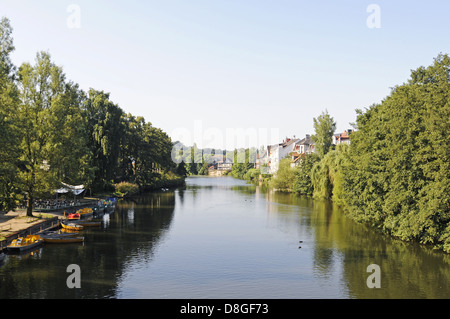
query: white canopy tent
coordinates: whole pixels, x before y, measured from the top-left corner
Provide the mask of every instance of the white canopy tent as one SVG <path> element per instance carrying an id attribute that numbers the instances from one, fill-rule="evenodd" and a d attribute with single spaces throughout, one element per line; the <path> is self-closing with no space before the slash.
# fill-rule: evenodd
<path id="1" fill-rule="evenodd" d="M 84 185 L 79 185 L 75 186 L 71 185 L 61 182 L 61 183 L 64 187 L 54 190 L 57 194 L 58 197 L 58 194 L 64 194 L 70 192 L 71 192 L 76 196 L 80 194 L 85 191 Z"/>

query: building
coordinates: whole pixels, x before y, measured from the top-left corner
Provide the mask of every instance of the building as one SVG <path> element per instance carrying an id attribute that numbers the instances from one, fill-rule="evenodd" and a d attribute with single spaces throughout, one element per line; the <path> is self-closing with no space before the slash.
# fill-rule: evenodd
<path id="1" fill-rule="evenodd" d="M 306 154 L 309 154 L 314 152 L 314 143 L 311 138 L 311 137 L 308 133 L 304 138 L 296 142 L 292 153 L 291 154 L 291 167 L 293 167 L 297 166 L 302 158 L 305 158 Z"/>
<path id="2" fill-rule="evenodd" d="M 231 170 L 232 168 L 233 162 L 228 158 L 224 159 L 226 160 L 218 161 L 216 164 L 216 169 L 219 170 L 224 171 Z"/>
<path id="3" fill-rule="evenodd" d="M 354 130 L 349 129 L 347 130 L 346 130 L 342 133 L 334 134 L 333 137 L 333 142 L 331 142 L 335 145 L 342 144 L 350 144 L 350 136 L 353 131 Z"/>
<path id="4" fill-rule="evenodd" d="M 225 173 L 229 171 L 231 171 L 233 163 L 231 159 L 225 158 L 227 159 L 221 160 L 214 160 L 214 162 L 209 166 L 208 171 L 208 175 L 213 176 L 221 176 Z"/>
<path id="5" fill-rule="evenodd" d="M 267 152 L 266 157 L 268 167 L 268 171 L 267 173 L 271 174 L 275 174 L 278 170 L 279 162 L 284 158 L 289 157 L 294 150 L 296 143 L 300 141 L 300 139 L 292 138 L 287 138 L 281 143 L 267 146 Z"/>

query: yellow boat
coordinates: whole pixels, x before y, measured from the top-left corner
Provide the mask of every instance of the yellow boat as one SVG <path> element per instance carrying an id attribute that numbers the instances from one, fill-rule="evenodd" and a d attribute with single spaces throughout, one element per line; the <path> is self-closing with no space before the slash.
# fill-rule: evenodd
<path id="1" fill-rule="evenodd" d="M 85 218 L 93 215 L 93 209 L 89 207 L 88 207 L 81 209 L 76 212 L 79 213 L 81 218 Z"/>
<path id="2" fill-rule="evenodd" d="M 63 221 L 62 223 L 61 221 L 61 225 L 64 229 L 72 231 L 78 231 L 83 230 L 83 226 L 75 224 L 76 223 L 67 223 Z"/>
<path id="3" fill-rule="evenodd" d="M 6 246 L 8 250 L 16 250 L 21 251 L 33 248 L 38 246 L 42 244 L 43 243 L 43 239 L 38 235 L 29 235 L 26 237 L 17 237 L 19 238 L 13 240 L 10 245 Z"/>

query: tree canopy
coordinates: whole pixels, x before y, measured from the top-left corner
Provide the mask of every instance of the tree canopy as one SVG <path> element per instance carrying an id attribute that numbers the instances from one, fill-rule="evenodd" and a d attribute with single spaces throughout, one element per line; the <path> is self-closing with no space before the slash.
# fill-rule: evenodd
<path id="1" fill-rule="evenodd" d="M 408 82 L 393 89 L 391 94 L 382 103 L 372 106 L 364 112 L 359 109 L 357 120 L 357 130 L 352 136 L 351 150 L 349 154 L 351 165 L 347 165 L 345 170 L 347 195 L 346 202 L 350 215 L 357 219 L 379 227 L 388 233 L 406 240 L 415 240 L 443 247 L 450 252 L 450 148 L 448 144 L 450 137 L 450 58 L 446 55 L 439 55 L 430 67 L 421 67 L 413 71 Z"/>
<path id="2" fill-rule="evenodd" d="M 87 93 L 80 89 L 79 85 L 67 79 L 62 67 L 52 61 L 50 53 L 42 51 L 37 53 L 34 63 L 25 62 L 16 69 L 9 56 L 14 49 L 11 26 L 8 19 L 2 18 L 0 22 L 0 145 L 0 210 L 10 211 L 26 199 L 27 215 L 32 215 L 34 198 L 53 196 L 53 190 L 60 187 L 62 182 L 72 184 L 83 184 L 91 190 L 100 192 L 111 190 L 115 184 L 124 181 L 136 183 L 141 189 L 164 184 L 164 179 L 170 179 L 170 183 L 180 180 L 176 174 L 176 166 L 171 160 L 172 141 L 164 131 L 153 126 L 143 118 L 127 114 L 118 105 L 111 101 L 109 93 L 91 88 Z"/>
<path id="3" fill-rule="evenodd" d="M 336 124 L 333 119 L 327 110 L 320 115 L 316 118 L 313 119 L 315 132 L 316 133 L 312 136 L 312 140 L 315 144 L 315 151 L 321 159 L 327 154 L 330 149 L 332 145 L 332 138 L 334 133 L 336 129 Z"/>

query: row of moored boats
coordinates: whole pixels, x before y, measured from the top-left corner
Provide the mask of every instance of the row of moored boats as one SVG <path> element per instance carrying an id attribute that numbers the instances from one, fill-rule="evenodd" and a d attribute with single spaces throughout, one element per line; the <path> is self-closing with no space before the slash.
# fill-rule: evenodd
<path id="1" fill-rule="evenodd" d="M 87 207 L 70 214 L 60 222 L 61 228 L 56 231 L 46 231 L 33 235 L 29 235 L 25 237 L 19 237 L 11 242 L 7 247 L 7 251 L 23 251 L 35 248 L 45 243 L 53 244 L 54 243 L 60 244 L 67 243 L 80 243 L 84 242 L 84 237 L 79 234 L 80 231 L 87 227 L 101 227 L 101 221 L 93 221 L 92 219 L 94 212 L 93 208 Z M 115 207 L 115 201 L 110 202 L 104 207 Z M 0 263 L 5 256 L 3 253 L 0 253 Z"/>

